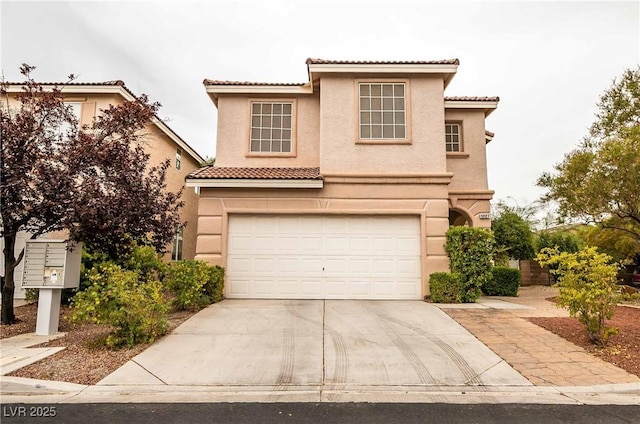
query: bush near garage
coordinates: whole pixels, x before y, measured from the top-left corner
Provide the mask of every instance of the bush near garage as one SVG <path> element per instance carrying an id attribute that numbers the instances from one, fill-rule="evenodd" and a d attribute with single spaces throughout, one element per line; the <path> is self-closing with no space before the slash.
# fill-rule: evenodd
<path id="1" fill-rule="evenodd" d="M 170 263 L 167 268 L 165 282 L 166 286 L 173 296 L 173 307 L 178 310 L 199 309 L 223 299 L 224 269 L 218 266 L 211 266 L 203 261 L 187 260 Z"/>
<path id="2" fill-rule="evenodd" d="M 123 269 L 115 263 L 107 262 L 95 266 L 87 272 L 88 286 L 84 291 L 78 292 L 73 299 L 73 312 L 71 316 L 71 323 L 84 323 L 89 322 L 97 324 L 110 326 L 112 330 L 106 340 L 106 344 L 111 347 L 130 346 L 140 343 L 152 342 L 157 337 L 166 333 L 169 304 L 165 296 L 163 284 L 156 279 L 147 280 L 141 279 L 139 274 L 135 271 Z"/>
<path id="3" fill-rule="evenodd" d="M 492 277 L 489 281 L 485 282 L 481 289 L 483 293 L 490 296 L 516 296 L 521 283 L 521 274 L 518 269 L 506 267 L 495 267 L 491 269 Z"/>
<path id="4" fill-rule="evenodd" d="M 462 303 L 465 287 L 460 275 L 456 273 L 437 272 L 431 274 L 429 282 L 430 290 L 430 300 L 434 303 Z"/>
<path id="5" fill-rule="evenodd" d="M 464 286 L 461 301 L 465 303 L 473 303 L 480 297 L 482 286 L 491 279 L 492 259 L 494 255 L 495 245 L 493 234 L 489 229 L 465 227 L 452 227 L 447 231 L 445 249 L 449 256 L 451 271 L 460 274 Z"/>

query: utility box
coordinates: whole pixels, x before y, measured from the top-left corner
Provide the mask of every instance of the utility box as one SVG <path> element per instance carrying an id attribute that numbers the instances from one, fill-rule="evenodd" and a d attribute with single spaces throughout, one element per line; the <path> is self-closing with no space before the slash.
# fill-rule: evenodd
<path id="1" fill-rule="evenodd" d="M 50 240 L 36 239 L 26 241 L 25 252 L 23 262 L 22 287 L 27 288 L 52 289 L 75 288 L 79 286 L 82 245 L 77 243 L 71 250 L 67 249 L 67 243 L 62 240 Z"/>

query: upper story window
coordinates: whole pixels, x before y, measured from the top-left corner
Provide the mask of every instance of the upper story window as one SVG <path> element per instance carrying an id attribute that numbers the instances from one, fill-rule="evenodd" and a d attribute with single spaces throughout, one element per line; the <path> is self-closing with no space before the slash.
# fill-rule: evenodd
<path id="1" fill-rule="evenodd" d="M 364 82 L 359 84 L 359 139 L 364 140 L 394 140 L 407 138 L 406 89 L 406 83 L 392 83 Z"/>
<path id="2" fill-rule="evenodd" d="M 292 101 L 274 102 L 251 102 L 251 115 L 250 144 L 249 149 L 250 153 L 291 153 L 293 142 L 293 113 L 294 105 Z"/>
<path id="3" fill-rule="evenodd" d="M 76 129 L 80 127 L 80 123 L 82 107 L 82 102 L 64 102 L 65 107 L 69 107 L 72 114 L 78 122 L 78 126 Z M 58 134 L 66 135 L 72 127 L 67 121 L 61 123 L 58 129 Z"/>
<path id="4" fill-rule="evenodd" d="M 181 166 L 181 162 L 182 150 L 181 148 L 178 148 L 176 152 L 175 166 L 177 170 L 180 170 Z"/>
<path id="5" fill-rule="evenodd" d="M 462 152 L 462 140 L 461 125 L 458 123 L 454 123 L 446 122 L 445 125 L 445 138 L 446 152 Z"/>

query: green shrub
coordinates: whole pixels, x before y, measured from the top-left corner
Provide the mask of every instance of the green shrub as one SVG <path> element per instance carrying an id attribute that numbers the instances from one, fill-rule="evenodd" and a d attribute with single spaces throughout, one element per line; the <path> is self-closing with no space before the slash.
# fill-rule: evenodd
<path id="1" fill-rule="evenodd" d="M 28 288 L 26 289 L 25 290 L 25 301 L 28 303 L 34 303 L 38 301 L 39 299 L 39 289 L 37 288 Z"/>
<path id="2" fill-rule="evenodd" d="M 535 242 L 536 248 L 539 252 L 546 248 L 552 249 L 557 248 L 561 252 L 575 253 L 579 251 L 585 244 L 583 240 L 577 235 L 571 232 L 564 230 L 552 231 L 543 231 L 538 234 Z"/>
<path id="3" fill-rule="evenodd" d="M 153 280 L 162 280 L 166 269 L 166 265 L 162 260 L 162 256 L 157 253 L 153 247 L 149 246 L 138 246 L 134 243 L 129 251 L 115 260 L 110 259 L 108 255 L 102 252 L 95 252 L 87 249 L 83 249 L 81 267 L 79 288 L 63 289 L 62 294 L 62 303 L 67 304 L 71 304 L 74 296 L 79 292 L 86 290 L 91 284 L 89 277 L 89 273 L 93 268 L 109 264 L 117 264 L 124 270 L 128 270 L 136 272 L 142 281 Z"/>
<path id="4" fill-rule="evenodd" d="M 456 273 L 437 272 L 431 274 L 429 282 L 430 288 L 430 298 L 433 303 L 462 303 L 463 298 L 464 286 L 460 275 Z"/>
<path id="5" fill-rule="evenodd" d="M 537 261 L 542 265 L 551 267 L 559 288 L 558 304 L 569 309 L 570 316 L 577 318 L 583 324 L 592 343 L 597 344 L 605 344 L 610 336 L 617 333 L 617 329 L 605 326 L 605 320 L 612 318 L 619 296 L 616 290 L 616 282 L 618 265 L 611 263 L 611 258 L 605 254 L 598 253 L 596 248 L 588 247 L 574 253 L 566 252 L 560 252 L 557 248 L 551 249 L 547 248 L 542 250 L 537 257 Z"/>
<path id="6" fill-rule="evenodd" d="M 225 271 L 223 267 L 217 266 L 209 266 L 209 277 L 207 282 L 205 285 L 205 292 L 211 299 L 214 304 L 224 299 L 224 281 Z"/>
<path id="7" fill-rule="evenodd" d="M 506 267 L 494 267 L 492 270 L 492 278 L 482 286 L 482 292 L 487 295 L 492 296 L 517 296 L 521 281 L 521 274 L 518 269 Z"/>
<path id="8" fill-rule="evenodd" d="M 89 285 L 85 290 L 77 293 L 73 300 L 74 310 L 71 317 L 72 323 L 89 322 L 100 324 L 105 324 L 113 328 L 106 341 L 108 346 L 117 347 L 124 345 L 130 346 L 140 343 L 152 342 L 157 336 L 165 334 L 167 329 L 166 315 L 168 311 L 168 304 L 163 292 L 163 285 L 157 280 L 144 281 L 140 279 L 137 272 L 129 270 L 124 270 L 118 265 L 107 262 L 93 267 L 87 274 Z"/>
<path id="9" fill-rule="evenodd" d="M 171 263 L 167 268 L 165 283 L 167 287 L 174 296 L 173 303 L 174 308 L 179 310 L 192 309 L 200 309 L 215 302 L 222 300 L 223 296 L 224 269 L 217 266 L 211 266 L 203 261 L 185 260 Z"/>
<path id="10" fill-rule="evenodd" d="M 481 286 L 491 279 L 492 259 L 494 255 L 494 238 L 490 230 L 482 228 L 458 227 L 451 227 L 447 232 L 445 249 L 450 259 L 450 268 L 452 272 L 459 273 L 463 284 L 462 302 L 467 303 L 474 302 L 481 296 Z"/>
<path id="11" fill-rule="evenodd" d="M 122 259 L 121 266 L 125 269 L 137 272 L 142 280 L 162 280 L 167 269 L 167 264 L 162 260 L 162 256 L 156 252 L 152 246 L 139 246 L 135 245 L 130 254 Z"/>

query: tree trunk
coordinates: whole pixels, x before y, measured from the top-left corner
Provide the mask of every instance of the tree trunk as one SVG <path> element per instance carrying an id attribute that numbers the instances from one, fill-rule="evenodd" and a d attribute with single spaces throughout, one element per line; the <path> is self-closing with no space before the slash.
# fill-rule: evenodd
<path id="1" fill-rule="evenodd" d="M 14 278 L 14 270 L 17 265 L 14 250 L 15 248 L 16 234 L 4 234 L 4 247 L 3 251 L 4 257 L 4 267 L 5 274 L 2 282 L 1 293 L 2 297 L 0 311 L 0 320 L 2 324 L 11 324 L 15 323 L 14 306 L 14 293 L 15 289 Z"/>

